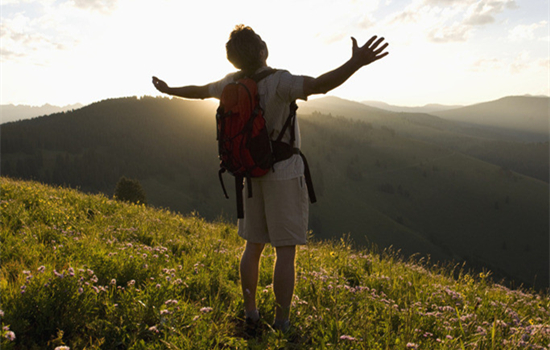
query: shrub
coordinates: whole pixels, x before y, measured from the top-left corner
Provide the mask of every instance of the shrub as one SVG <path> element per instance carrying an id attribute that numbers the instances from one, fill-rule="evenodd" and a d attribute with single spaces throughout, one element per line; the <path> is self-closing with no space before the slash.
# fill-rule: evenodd
<path id="1" fill-rule="evenodd" d="M 130 179 L 123 176 L 118 182 L 115 189 L 114 195 L 115 199 L 122 201 L 127 202 L 138 204 L 147 204 L 145 192 L 144 192 L 143 188 L 138 180 Z"/>

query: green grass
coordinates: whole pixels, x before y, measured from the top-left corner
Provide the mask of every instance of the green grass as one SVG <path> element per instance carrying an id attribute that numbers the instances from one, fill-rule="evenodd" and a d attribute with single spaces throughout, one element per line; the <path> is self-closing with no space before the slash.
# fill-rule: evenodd
<path id="1" fill-rule="evenodd" d="M 550 300 L 548 296 L 521 290 L 511 290 L 492 282 L 488 274 L 471 275 L 456 267 L 437 267 L 419 259 L 401 260 L 395 252 L 357 251 L 349 241 L 313 242 L 299 249 L 297 261 L 297 280 L 292 312 L 293 327 L 288 334 L 273 332 L 268 325 L 273 321 L 274 298 L 270 284 L 275 252 L 269 247 L 264 253 L 258 291 L 258 304 L 265 321 L 264 332 L 256 339 L 247 339 L 242 331 L 243 308 L 239 280 L 238 266 L 243 244 L 232 224 L 223 222 L 209 223 L 195 215 L 183 216 L 164 210 L 117 202 L 100 195 L 94 196 L 67 189 L 1 178 L 1 271 L 2 349 L 52 349 L 64 345 L 74 349 L 451 349 L 548 349 L 550 341 Z"/>

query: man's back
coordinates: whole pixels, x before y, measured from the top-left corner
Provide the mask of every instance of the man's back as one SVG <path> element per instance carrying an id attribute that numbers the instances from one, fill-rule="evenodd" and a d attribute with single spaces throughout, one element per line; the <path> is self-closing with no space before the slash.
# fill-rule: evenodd
<path id="1" fill-rule="evenodd" d="M 297 99 L 301 99 L 305 100 L 308 98 L 303 93 L 303 76 L 292 75 L 288 71 L 278 70 L 277 71 L 258 82 L 258 90 L 260 98 L 260 105 L 264 112 L 264 118 L 266 119 L 268 132 L 272 140 L 275 140 L 279 135 L 290 113 L 290 104 Z M 275 163 L 274 170 L 261 178 L 262 181 L 284 180 L 297 177 L 304 173 L 304 165 L 300 155 L 293 155 L 290 159 Z M 212 96 L 216 98 L 220 97 L 224 87 L 235 80 L 236 73 L 231 73 L 219 81 L 211 84 L 209 91 Z M 296 120 L 294 133 L 295 135 L 294 147 L 301 148 L 301 140 L 298 120 Z M 284 134 L 281 141 L 290 143 L 291 133 L 288 129 Z M 257 73 L 270 68 L 264 67 L 256 71 Z"/>

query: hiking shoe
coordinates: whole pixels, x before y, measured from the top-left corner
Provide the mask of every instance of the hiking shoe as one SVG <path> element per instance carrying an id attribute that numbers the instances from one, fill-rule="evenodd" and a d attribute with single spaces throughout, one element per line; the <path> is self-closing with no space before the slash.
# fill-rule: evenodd
<path id="1" fill-rule="evenodd" d="M 285 322 L 277 322 L 276 320 L 272 327 L 275 331 L 279 331 L 283 333 L 285 333 L 289 331 L 290 327 L 290 321 L 288 320 L 283 321 Z"/>
<path id="2" fill-rule="evenodd" d="M 260 332 L 260 319 L 259 319 L 255 321 L 251 318 L 250 317 L 246 317 L 244 327 L 244 331 L 245 335 L 251 338 L 253 338 L 257 336 Z"/>

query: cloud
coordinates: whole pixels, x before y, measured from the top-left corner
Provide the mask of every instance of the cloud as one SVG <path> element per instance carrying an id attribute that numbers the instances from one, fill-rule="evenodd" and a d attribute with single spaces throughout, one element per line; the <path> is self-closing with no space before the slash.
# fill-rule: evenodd
<path id="1" fill-rule="evenodd" d="M 415 23 L 419 21 L 421 17 L 420 14 L 413 10 L 406 10 L 395 15 L 390 19 L 389 23 L 392 24 L 404 24 Z"/>
<path id="2" fill-rule="evenodd" d="M 57 51 L 63 51 L 73 46 L 78 41 L 73 38 L 65 36 L 58 28 L 54 30 L 48 26 L 44 24 L 41 17 L 32 19 L 19 12 L 11 18 L 3 18 L 0 27 L 0 37 L 2 40 L 2 53 L 1 58 L 2 62 L 26 60 L 27 63 L 38 64 L 42 65 L 47 62 L 48 54 Z"/>
<path id="3" fill-rule="evenodd" d="M 462 42 L 467 41 L 470 35 L 471 28 L 465 25 L 458 23 L 452 24 L 454 25 L 433 28 L 432 30 L 427 33 L 427 37 L 430 42 L 437 43 Z"/>
<path id="4" fill-rule="evenodd" d="M 320 33 L 317 35 L 320 36 L 325 44 L 331 44 L 340 41 L 348 35 L 349 34 L 340 31 L 325 35 Z"/>
<path id="5" fill-rule="evenodd" d="M 85 10 L 96 11 L 101 13 L 106 14 L 113 12 L 117 7 L 117 0 L 72 0 L 68 2 L 72 4 L 77 8 Z"/>
<path id="6" fill-rule="evenodd" d="M 21 54 L 7 49 L 5 47 L 1 47 L 0 50 L 0 61 L 4 62 L 8 61 L 15 60 L 24 56 L 24 55 Z"/>
<path id="7" fill-rule="evenodd" d="M 367 14 L 361 19 L 359 23 L 359 27 L 363 29 L 367 29 L 371 28 L 375 26 L 376 22 L 375 18 L 370 14 Z"/>
<path id="8" fill-rule="evenodd" d="M 422 32 L 428 41 L 434 43 L 466 42 L 472 35 L 473 30 L 477 27 L 488 25 L 497 22 L 496 16 L 507 9 L 512 9 L 517 7 L 515 0 L 414 0 L 411 4 L 398 13 L 395 13 L 388 17 L 387 23 L 394 26 L 411 25 L 416 25 L 422 27 Z"/>
<path id="9" fill-rule="evenodd" d="M 463 24 L 478 26 L 483 25 L 490 24 L 495 22 L 495 15 L 496 15 L 502 12 L 506 9 L 513 9 L 518 7 L 515 3 L 515 0 L 480 0 L 470 5 L 468 9 Z"/>
<path id="10" fill-rule="evenodd" d="M 480 58 L 472 63 L 470 67 L 470 70 L 476 72 L 480 72 L 494 70 L 502 69 L 505 65 L 505 64 L 501 59 L 495 58 Z"/>
<path id="11" fill-rule="evenodd" d="M 537 62 L 539 67 L 541 67 L 547 70 L 548 71 L 550 71 L 550 58 L 545 58 L 543 59 L 539 59 Z"/>
<path id="12" fill-rule="evenodd" d="M 518 25 L 509 31 L 509 35 L 508 38 L 513 41 L 535 40 L 535 31 L 540 28 L 547 27 L 548 23 L 547 21 L 540 21 L 540 22 L 527 25 Z"/>
<path id="13" fill-rule="evenodd" d="M 533 67 L 533 63 L 530 59 L 530 55 L 528 51 L 523 51 L 518 55 L 510 65 L 509 67 L 510 73 L 515 74 L 519 74 L 528 69 L 532 67 Z"/>

